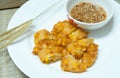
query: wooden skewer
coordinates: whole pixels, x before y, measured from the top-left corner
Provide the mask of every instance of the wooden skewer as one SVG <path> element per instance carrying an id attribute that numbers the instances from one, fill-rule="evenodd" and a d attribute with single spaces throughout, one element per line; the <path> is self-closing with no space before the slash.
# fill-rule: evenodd
<path id="1" fill-rule="evenodd" d="M 10 44 L 17 38 L 25 32 L 25 30 L 27 30 L 33 22 L 33 20 L 40 16 L 40 15 L 44 13 L 50 9 L 54 7 L 56 7 L 54 6 L 62 2 L 64 0 L 58 0 L 58 1 L 52 4 L 43 11 L 36 17 L 32 19 L 27 21 L 27 22 L 24 23 L 9 30 L 1 34 L 0 35 L 0 49 L 5 47 Z"/>
<path id="2" fill-rule="evenodd" d="M 30 20 L 26 22 L 8 31 L 0 35 L 0 40 L 1 46 L 0 44 L 0 49 L 5 47 L 10 44 L 10 43 L 21 35 L 26 31 L 24 30 L 27 30 L 30 25 L 31 25 L 33 20 Z"/>

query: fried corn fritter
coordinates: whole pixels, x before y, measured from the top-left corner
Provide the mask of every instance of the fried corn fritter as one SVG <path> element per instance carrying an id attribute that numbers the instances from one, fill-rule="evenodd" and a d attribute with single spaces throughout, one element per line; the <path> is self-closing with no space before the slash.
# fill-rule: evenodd
<path id="1" fill-rule="evenodd" d="M 62 70 L 72 72 L 76 72 L 78 73 L 86 71 L 87 69 L 88 68 L 93 65 L 97 57 L 98 51 L 98 45 L 94 43 L 94 39 L 91 39 L 87 38 L 88 34 L 88 32 L 82 29 L 75 26 L 67 20 L 61 22 L 59 22 L 55 24 L 52 31 L 50 32 L 47 30 L 46 29 L 40 30 L 34 34 L 34 39 L 35 47 L 33 49 L 33 54 L 37 55 L 43 63 L 47 64 L 55 62 L 59 60 L 61 60 L 61 66 Z"/>
<path id="2" fill-rule="evenodd" d="M 88 67 L 89 67 L 93 64 L 94 64 L 96 58 L 98 53 L 98 45 L 93 43 L 93 39 L 83 39 L 79 40 L 75 42 L 70 43 L 67 47 L 67 48 L 63 50 L 62 55 L 63 56 L 61 60 L 61 67 L 64 71 L 75 72 L 82 72 L 86 71 Z"/>
<path id="3" fill-rule="evenodd" d="M 63 45 L 61 46 L 65 47 L 70 43 L 73 41 L 80 40 L 78 39 L 86 38 L 88 34 L 89 33 L 84 30 L 77 27 L 72 24 L 67 20 L 66 20 L 62 22 L 57 22 L 59 23 L 55 24 L 51 33 L 56 36 L 56 37 L 58 44 Z"/>
<path id="4" fill-rule="evenodd" d="M 63 48 L 61 46 L 57 45 L 56 40 L 54 40 L 54 36 L 50 34 L 50 32 L 44 29 L 42 30 L 41 30 L 37 32 L 34 34 L 34 38 L 35 46 L 33 50 L 33 54 L 38 55 L 40 59 L 43 63 L 49 63 L 54 62 L 61 59 L 61 53 Z"/>

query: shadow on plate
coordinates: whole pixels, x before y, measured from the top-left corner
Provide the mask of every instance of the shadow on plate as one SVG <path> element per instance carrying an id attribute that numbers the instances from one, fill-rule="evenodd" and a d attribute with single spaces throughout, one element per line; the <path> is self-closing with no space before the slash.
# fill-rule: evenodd
<path id="1" fill-rule="evenodd" d="M 108 23 L 104 26 L 103 27 L 96 30 L 91 30 L 89 31 L 90 33 L 89 37 L 99 38 L 104 37 L 108 35 L 109 35 L 112 30 L 113 26 L 113 18 L 108 22 L 110 23 Z"/>

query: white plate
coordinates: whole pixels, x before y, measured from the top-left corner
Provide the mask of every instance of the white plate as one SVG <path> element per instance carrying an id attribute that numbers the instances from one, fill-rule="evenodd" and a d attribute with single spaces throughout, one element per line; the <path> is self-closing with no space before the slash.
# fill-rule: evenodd
<path id="1" fill-rule="evenodd" d="M 89 32 L 91 32 L 89 36 L 95 38 L 95 42 L 99 44 L 99 51 L 98 58 L 95 64 L 90 68 L 89 68 L 87 72 L 81 73 L 80 74 L 72 73 L 65 72 L 61 70 L 59 62 L 48 65 L 41 63 L 38 57 L 33 55 L 32 52 L 34 46 L 33 37 L 33 33 L 40 29 L 47 28 L 45 29 L 51 30 L 54 24 L 59 21 L 62 20 L 66 19 L 66 17 L 65 6 L 63 5 L 62 4 L 55 7 L 51 10 L 48 10 L 48 12 L 42 15 L 36 20 L 37 22 L 38 23 L 34 23 L 34 27 L 31 29 L 30 29 L 29 33 L 26 33 L 26 36 L 21 40 L 9 46 L 8 45 L 8 50 L 11 57 L 14 62 L 20 70 L 28 76 L 32 78 L 41 78 L 39 77 L 48 78 L 120 78 L 120 73 L 119 75 L 120 69 L 120 61 L 119 63 L 120 55 L 120 6 L 117 2 L 113 1 L 113 3 L 115 10 L 114 15 L 112 19 L 107 25 L 100 29 L 92 31 Z M 26 3 L 15 13 L 10 22 L 9 25 L 8 29 L 9 29 L 25 21 L 38 15 L 44 8 L 42 7 L 46 7 L 49 4 L 57 0 L 31 0 Z"/>

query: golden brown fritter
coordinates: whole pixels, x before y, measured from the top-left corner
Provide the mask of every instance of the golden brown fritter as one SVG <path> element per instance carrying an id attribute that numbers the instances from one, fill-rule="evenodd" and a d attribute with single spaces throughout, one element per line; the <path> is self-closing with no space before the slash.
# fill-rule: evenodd
<path id="1" fill-rule="evenodd" d="M 67 20 L 66 20 L 62 22 L 57 22 L 59 23 L 55 24 L 54 28 L 53 26 L 52 34 L 56 36 L 58 44 L 63 45 L 61 46 L 65 47 L 70 43 L 73 41 L 80 40 L 78 39 L 86 38 L 88 34 L 89 33 L 84 30 L 75 26 L 72 24 Z"/>
<path id="2" fill-rule="evenodd" d="M 61 60 L 61 66 L 62 70 L 70 72 L 78 73 L 79 71 L 79 73 L 82 72 L 86 71 L 86 67 L 88 67 L 82 63 L 81 62 L 80 60 L 76 60 L 75 57 L 71 56 L 73 55 L 68 54 L 64 56 Z"/>
<path id="3" fill-rule="evenodd" d="M 81 40 L 79 39 L 87 38 L 88 32 L 87 32 L 82 29 L 78 29 L 76 30 L 69 35 L 69 36 L 72 41 Z"/>
<path id="4" fill-rule="evenodd" d="M 35 45 L 40 41 L 44 39 L 49 39 L 51 34 L 50 33 L 50 32 L 45 29 L 37 31 L 34 35 L 34 41 Z"/>
<path id="5" fill-rule="evenodd" d="M 54 36 L 48 31 L 44 29 L 42 30 L 41 30 L 37 32 L 34 34 L 34 38 L 35 46 L 33 50 L 33 54 L 38 55 L 39 56 L 41 61 L 45 63 L 49 63 L 54 62 L 61 59 L 61 53 L 63 48 L 60 46 L 58 46 L 56 40 L 54 40 Z"/>
<path id="6" fill-rule="evenodd" d="M 39 31 L 34 34 L 34 39 L 35 47 L 33 49 L 33 54 L 38 55 L 40 59 L 42 62 L 47 64 L 52 63 L 56 61 L 61 60 L 61 67 L 64 71 L 75 72 L 79 73 L 82 72 L 86 71 L 88 67 L 92 66 L 94 63 L 97 57 L 98 49 L 98 44 L 97 46 L 94 42 L 94 39 L 91 39 L 87 38 L 88 34 L 89 33 L 84 30 L 75 26 L 75 25 L 71 23 L 67 20 L 64 20 L 66 21 L 56 23 L 54 26 L 52 31 L 50 32 L 45 29 Z"/>
<path id="7" fill-rule="evenodd" d="M 69 37 L 70 34 L 77 29 L 77 28 L 73 26 L 73 25 L 69 23 L 70 22 L 66 20 L 62 22 L 57 22 L 59 23 L 55 24 L 51 33 L 56 36 L 58 44 L 64 46 L 62 47 L 66 47 L 71 41 Z"/>
<path id="8" fill-rule="evenodd" d="M 62 22 L 58 22 L 58 23 L 54 25 L 52 32 L 53 35 L 63 37 L 61 36 L 68 35 L 72 32 L 77 29 L 76 27 L 71 24 L 70 24 L 68 20 L 66 20 Z"/>
<path id="9" fill-rule="evenodd" d="M 82 59 L 82 63 L 87 65 L 87 67 L 89 67 L 93 65 L 96 60 L 98 53 L 98 45 L 94 43 L 92 44 L 90 44 L 87 49 L 86 53 L 83 55 Z"/>
<path id="10" fill-rule="evenodd" d="M 42 40 L 41 43 L 38 44 L 40 44 L 39 49 L 40 49 L 38 53 L 38 57 L 39 56 L 41 61 L 44 63 L 49 63 L 57 61 L 61 59 L 61 53 L 63 49 L 62 47 L 57 45 L 56 42 L 57 41 L 51 40 Z"/>
<path id="11" fill-rule="evenodd" d="M 64 71 L 75 72 L 79 73 L 82 72 L 86 71 L 88 67 L 89 67 L 93 64 L 94 64 L 95 61 L 97 56 L 98 50 L 98 45 L 97 45 L 93 43 L 93 39 L 83 39 L 79 40 L 75 42 L 70 43 L 64 51 L 63 49 L 62 56 L 63 56 L 61 62 L 61 67 Z"/>
<path id="12" fill-rule="evenodd" d="M 82 39 L 80 40 L 79 40 L 75 42 L 70 43 L 67 47 L 66 50 L 67 48 L 67 52 L 68 52 L 72 55 L 77 59 L 80 59 L 83 55 L 85 51 L 86 51 L 88 46 L 92 43 L 93 43 L 93 39 Z"/>

